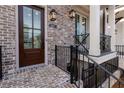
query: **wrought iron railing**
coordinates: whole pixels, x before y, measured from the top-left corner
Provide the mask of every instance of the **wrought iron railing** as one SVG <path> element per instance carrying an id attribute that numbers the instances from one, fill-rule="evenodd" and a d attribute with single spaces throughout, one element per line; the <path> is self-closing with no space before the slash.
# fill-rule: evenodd
<path id="1" fill-rule="evenodd" d="M 0 80 L 2 80 L 2 47 L 0 45 Z"/>
<path id="2" fill-rule="evenodd" d="M 74 38 L 75 36 L 75 41 L 76 43 L 79 47 L 80 51 L 82 51 L 84 53 L 88 54 L 89 52 L 89 48 L 88 44 L 87 40 L 88 42 L 89 33 L 85 33 L 87 34 L 75 35 Z"/>
<path id="3" fill-rule="evenodd" d="M 80 46 L 80 50 L 84 53 L 88 54 L 89 52 L 89 48 L 88 44 L 89 46 L 88 41 L 89 33 L 85 33 L 87 34 L 75 35 L 75 40 L 77 45 Z M 100 38 L 100 47 L 101 53 L 110 52 L 111 50 L 111 36 L 107 35 L 102 35 L 101 33 Z"/>
<path id="4" fill-rule="evenodd" d="M 85 53 L 84 53 L 78 48 L 80 47 L 76 45 L 74 46 L 55 46 L 55 65 L 65 71 L 70 74 L 70 79 L 71 83 L 73 83 L 79 87 L 89 88 L 94 87 L 112 87 L 111 84 L 111 78 L 112 78 L 117 81 L 119 86 L 124 83 L 121 81 L 115 76 L 112 74 L 118 69 L 118 57 L 116 57 L 108 61 L 101 64 L 99 64 L 91 58 Z M 106 86 L 104 86 L 104 83 L 106 83 Z M 124 71 L 124 70 L 120 70 L 123 71 Z"/>
<path id="5" fill-rule="evenodd" d="M 70 70 L 70 58 L 71 60 L 70 56 L 71 52 L 70 54 L 71 50 L 70 52 L 70 46 L 59 46 L 55 45 L 55 65 L 66 72 L 68 72 L 69 74 Z"/>
<path id="6" fill-rule="evenodd" d="M 124 84 L 124 82 L 120 81 L 117 77 L 113 75 L 113 72 L 117 70 L 118 68 L 118 57 L 112 59 L 108 61 L 103 63 L 104 64 L 99 64 L 91 58 L 85 54 L 80 53 L 79 49 L 78 51 L 78 46 L 74 47 L 72 45 L 71 49 L 72 53 L 71 51 L 71 71 L 70 69 L 71 76 L 70 74 L 71 78 L 71 83 L 73 83 L 79 87 L 89 88 L 96 87 L 112 87 L 111 80 L 112 82 L 112 78 L 113 79 L 119 82 L 119 87 L 122 84 Z"/>
<path id="7" fill-rule="evenodd" d="M 107 35 L 102 35 L 101 33 L 100 38 L 100 47 L 101 53 L 110 52 L 111 50 L 111 36 Z"/>
<path id="8" fill-rule="evenodd" d="M 116 45 L 117 56 L 118 55 L 120 57 L 124 57 L 124 45 Z"/>

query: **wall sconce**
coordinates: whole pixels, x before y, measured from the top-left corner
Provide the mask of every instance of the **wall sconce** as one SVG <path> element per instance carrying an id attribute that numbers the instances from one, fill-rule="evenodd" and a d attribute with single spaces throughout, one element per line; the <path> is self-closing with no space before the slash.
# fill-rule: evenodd
<path id="1" fill-rule="evenodd" d="M 69 17 L 73 19 L 74 18 L 75 18 L 76 11 L 73 9 L 69 11 Z"/>
<path id="2" fill-rule="evenodd" d="M 49 17 L 51 21 L 55 21 L 56 19 L 57 11 L 56 13 L 55 9 L 52 9 L 49 14 Z"/>

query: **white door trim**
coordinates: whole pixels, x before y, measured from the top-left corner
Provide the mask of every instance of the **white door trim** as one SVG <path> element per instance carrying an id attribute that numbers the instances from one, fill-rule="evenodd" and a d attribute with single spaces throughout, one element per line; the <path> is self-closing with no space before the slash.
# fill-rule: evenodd
<path id="1" fill-rule="evenodd" d="M 16 68 L 18 71 L 19 67 L 19 37 L 18 24 L 18 6 L 16 6 Z"/>
<path id="2" fill-rule="evenodd" d="M 16 6 L 16 70 L 18 70 L 26 68 L 34 68 L 32 67 L 36 66 L 34 67 L 39 66 L 39 63 L 38 65 L 34 65 L 25 67 L 19 68 L 19 37 L 18 24 L 18 6 Z M 43 6 L 37 6 L 40 7 L 44 8 L 45 12 L 45 32 L 44 30 L 45 36 L 45 40 L 44 38 L 45 42 L 44 40 L 45 44 L 45 51 L 44 49 L 45 53 L 45 57 L 44 60 L 45 58 L 45 63 L 41 64 L 40 65 L 48 65 L 48 54 L 47 56 L 48 52 L 47 39 L 47 5 Z"/>

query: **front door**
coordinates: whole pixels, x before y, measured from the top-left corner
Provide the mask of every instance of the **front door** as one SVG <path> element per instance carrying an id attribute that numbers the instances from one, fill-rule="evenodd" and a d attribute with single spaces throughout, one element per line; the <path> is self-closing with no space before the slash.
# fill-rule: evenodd
<path id="1" fill-rule="evenodd" d="M 18 10 L 19 12 L 19 67 L 22 67 L 32 65 L 44 63 L 44 46 L 45 48 L 44 43 L 44 9 L 42 8 L 40 8 L 36 6 L 19 6 Z"/>

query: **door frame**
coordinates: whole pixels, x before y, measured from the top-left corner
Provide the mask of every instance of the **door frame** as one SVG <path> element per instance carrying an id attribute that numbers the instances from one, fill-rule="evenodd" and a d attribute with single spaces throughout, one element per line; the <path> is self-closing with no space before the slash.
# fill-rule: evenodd
<path id="1" fill-rule="evenodd" d="M 19 33 L 18 29 L 19 27 L 18 26 L 19 22 L 18 18 L 19 20 L 18 10 L 18 6 L 16 6 L 16 70 L 24 69 L 27 68 L 31 68 L 39 66 L 48 65 L 48 54 L 47 56 L 48 51 L 47 48 L 48 50 L 47 41 L 47 19 L 48 21 L 47 14 L 47 5 L 41 6 L 43 5 L 36 5 L 39 7 L 44 8 L 44 12 L 45 14 L 44 13 L 45 17 L 45 21 L 44 25 L 45 23 L 44 27 L 45 25 L 44 29 L 45 27 L 44 34 L 44 46 L 45 44 L 44 55 L 45 55 L 44 58 L 45 56 L 44 60 L 45 62 L 41 64 L 31 65 L 32 66 L 21 67 L 20 69 L 19 64 Z"/>

